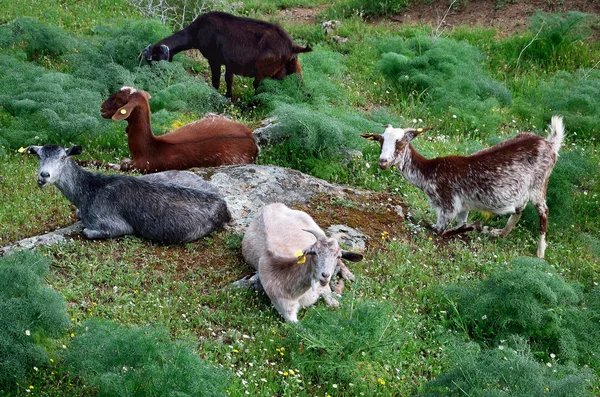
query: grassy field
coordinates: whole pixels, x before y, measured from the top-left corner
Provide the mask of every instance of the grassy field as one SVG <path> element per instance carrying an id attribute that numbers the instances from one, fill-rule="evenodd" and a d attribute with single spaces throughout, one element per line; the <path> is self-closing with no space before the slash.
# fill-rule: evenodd
<path id="1" fill-rule="evenodd" d="M 294 75 L 281 82 L 266 81 L 255 98 L 250 79 L 235 76 L 233 104 L 207 86 L 210 70 L 201 55 L 178 55 L 173 63 L 152 68 L 136 63 L 137 54 L 144 46 L 165 36 L 173 27 L 148 18 L 124 0 L 97 0 L 85 2 L 0 1 L 0 188 L 0 246 L 73 223 L 74 209 L 55 187 L 40 189 L 35 184 L 37 159 L 19 154 L 19 147 L 45 143 L 82 144 L 85 158 L 115 161 L 128 156 L 123 124 L 99 118 L 101 101 L 124 83 L 151 91 L 154 131 L 163 133 L 212 111 L 223 112 L 255 129 L 268 116 L 280 119 L 282 144 L 262 148 L 258 163 L 289 167 L 334 182 L 391 194 L 405 203 L 408 213 L 403 227 L 374 234 L 362 262 L 351 267 L 358 280 L 347 285 L 339 311 L 329 311 L 322 302 L 299 315 L 301 328 L 285 324 L 263 294 L 228 288 L 229 284 L 251 272 L 240 254 L 241 235 L 223 232 L 182 246 L 163 246 L 132 237 L 89 242 L 76 235 L 59 245 L 37 249 L 38 257 L 24 256 L 23 263 L 48 260 L 49 268 L 41 279 L 64 299 L 69 323 L 51 336 L 34 333 L 46 356 L 36 363 L 22 359 L 24 370 L 13 379 L 0 377 L 0 396 L 164 395 L 176 389 L 182 395 L 340 396 L 477 395 L 543 396 L 599 395 L 600 247 L 600 104 L 598 18 L 580 13 L 537 15 L 527 21 L 529 28 L 506 37 L 484 27 L 458 26 L 437 36 L 431 26 L 400 24 L 389 18 L 407 4 L 403 1 L 387 2 L 379 8 L 354 0 L 331 5 L 319 0 L 257 0 L 240 3 L 214 2 L 210 7 L 278 22 L 282 8 L 307 8 L 315 23 L 291 20 L 282 23 L 298 43 L 310 43 L 315 51 L 300 56 L 304 71 L 303 82 Z M 430 229 L 436 217 L 424 194 L 393 172 L 377 170 L 378 147 L 358 137 L 362 132 L 382 133 L 382 125 L 434 127 L 413 143 L 426 157 L 470 153 L 527 130 L 545 136 L 551 114 L 564 114 L 567 137 L 548 187 L 549 227 L 546 261 L 534 261 L 539 229 L 536 212 L 530 205 L 513 233 L 505 240 L 470 234 L 459 238 L 439 239 Z M 92 361 L 98 347 L 140 353 L 135 365 L 120 357 L 102 365 Z M 315 215 L 358 208 L 359 202 L 311 202 Z M 21 322 L 0 313 L 0 333 L 24 335 Z M 319 25 L 334 15 L 342 22 L 335 34 L 349 41 L 335 41 Z M 0 368 L 18 367 L 26 349 L 13 357 L 0 351 Z M 338 148 L 361 150 L 346 166 Z M 507 218 L 470 215 L 501 228 Z M 0 294 L 0 308 L 10 308 L 11 300 Z M 494 296 L 494 287 L 507 286 Z"/>

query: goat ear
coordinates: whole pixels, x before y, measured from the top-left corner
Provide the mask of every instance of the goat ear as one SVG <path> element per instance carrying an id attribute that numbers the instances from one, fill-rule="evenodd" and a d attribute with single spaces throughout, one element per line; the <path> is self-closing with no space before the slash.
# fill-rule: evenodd
<path id="1" fill-rule="evenodd" d="M 142 59 L 142 58 L 146 59 L 149 57 L 147 57 L 150 52 L 150 49 L 151 45 L 146 46 L 144 49 L 140 54 L 138 58 L 138 61 Z"/>
<path id="2" fill-rule="evenodd" d="M 352 262 L 360 262 L 363 258 L 364 257 L 360 254 L 348 251 L 346 251 L 342 250 L 342 259 L 348 260 Z"/>
<path id="3" fill-rule="evenodd" d="M 409 140 L 409 141 L 415 138 L 421 134 L 430 130 L 431 130 L 431 127 L 425 127 L 427 128 L 422 128 L 414 129 L 407 131 L 407 136 Z"/>
<path id="4" fill-rule="evenodd" d="M 70 147 L 70 148 L 66 150 L 67 155 L 69 156 L 80 155 L 82 152 L 82 147 L 77 145 L 73 146 Z"/>
<path id="5" fill-rule="evenodd" d="M 41 146 L 28 146 L 23 152 L 27 154 L 33 154 L 38 155 L 38 151 L 43 147 Z"/>
<path id="6" fill-rule="evenodd" d="M 361 138 L 362 137 L 369 140 L 375 140 L 381 143 L 383 142 L 383 138 L 382 135 L 378 134 L 361 134 Z"/>
<path id="7" fill-rule="evenodd" d="M 147 100 L 150 100 L 151 99 L 151 95 L 145 91 L 140 91 Z"/>
<path id="8" fill-rule="evenodd" d="M 159 47 L 161 53 L 164 57 L 164 59 L 170 61 L 172 60 L 172 56 L 170 56 L 170 50 L 168 46 L 163 44 Z"/>
<path id="9" fill-rule="evenodd" d="M 128 118 L 135 107 L 135 103 L 129 102 L 120 108 L 115 112 L 111 118 L 114 120 L 123 120 Z"/>

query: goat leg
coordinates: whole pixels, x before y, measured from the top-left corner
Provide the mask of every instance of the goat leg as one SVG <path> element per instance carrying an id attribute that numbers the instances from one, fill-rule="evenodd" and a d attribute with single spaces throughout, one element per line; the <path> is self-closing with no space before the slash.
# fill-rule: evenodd
<path id="1" fill-rule="evenodd" d="M 454 228 L 447 231 L 444 231 L 441 235 L 441 237 L 447 238 L 455 235 L 475 230 L 477 231 L 481 231 L 482 229 L 481 222 L 474 222 L 476 223 L 464 224 L 460 225 Z"/>

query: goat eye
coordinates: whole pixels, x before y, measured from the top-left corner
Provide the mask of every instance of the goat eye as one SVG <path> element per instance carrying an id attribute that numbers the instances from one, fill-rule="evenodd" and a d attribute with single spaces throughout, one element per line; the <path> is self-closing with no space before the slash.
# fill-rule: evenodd
<path id="1" fill-rule="evenodd" d="M 63 161 L 68 157 L 66 156 L 61 156 L 60 159 L 62 161 Z"/>

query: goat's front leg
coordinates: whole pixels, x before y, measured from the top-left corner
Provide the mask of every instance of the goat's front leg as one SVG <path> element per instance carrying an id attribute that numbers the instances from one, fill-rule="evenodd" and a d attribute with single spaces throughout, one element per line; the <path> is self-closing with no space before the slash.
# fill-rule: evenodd
<path id="1" fill-rule="evenodd" d="M 442 233 L 442 237 L 450 237 L 459 234 L 475 230 L 481 231 L 481 222 L 470 223 L 466 223 L 468 216 L 469 211 L 463 211 L 457 214 L 456 219 L 457 226 L 449 230 Z"/>
<path id="2" fill-rule="evenodd" d="M 232 97 L 232 93 L 233 75 L 234 75 L 232 71 L 226 66 L 225 72 L 226 92 L 226 97 L 231 99 Z"/>
<path id="3" fill-rule="evenodd" d="M 208 63 L 209 64 L 211 71 L 212 84 L 215 89 L 218 90 L 220 86 L 221 68 L 221 64 L 217 62 L 213 61 Z"/>

